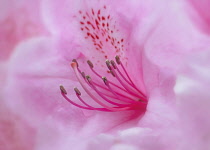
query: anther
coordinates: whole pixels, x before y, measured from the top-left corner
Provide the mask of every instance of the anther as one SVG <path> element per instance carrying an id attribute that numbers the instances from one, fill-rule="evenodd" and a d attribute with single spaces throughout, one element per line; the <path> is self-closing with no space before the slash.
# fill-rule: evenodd
<path id="1" fill-rule="evenodd" d="M 113 76 L 114 77 L 116 77 L 113 71 L 111 69 L 110 72 Z"/>
<path id="2" fill-rule="evenodd" d="M 82 77 L 85 79 L 86 77 L 85 78 L 85 73 L 83 72 L 81 72 Z"/>
<path id="3" fill-rule="evenodd" d="M 104 80 L 105 85 L 108 85 L 108 81 L 106 77 L 102 77 L 103 82 Z"/>
<path id="4" fill-rule="evenodd" d="M 115 59 L 117 63 L 117 64 L 121 64 L 120 58 L 117 54 L 115 57 Z"/>
<path id="5" fill-rule="evenodd" d="M 112 60 L 110 61 L 114 69 L 116 69 L 116 63 Z"/>
<path id="6" fill-rule="evenodd" d="M 91 69 L 92 68 L 94 67 L 93 63 L 89 60 L 87 62 Z"/>
<path id="7" fill-rule="evenodd" d="M 76 59 L 73 59 L 72 62 L 75 63 L 76 63 L 77 67 L 79 67 L 78 63 Z"/>
<path id="8" fill-rule="evenodd" d="M 106 60 L 106 64 L 109 70 L 111 70 L 111 68 L 110 61 L 108 60 Z"/>
<path id="9" fill-rule="evenodd" d="M 88 75 L 86 76 L 85 76 L 88 82 L 90 82 L 91 81 L 91 77 Z"/>
<path id="10" fill-rule="evenodd" d="M 74 90 L 76 94 L 80 96 L 81 94 L 82 93 L 78 90 L 79 89 L 75 87 Z"/>
<path id="11" fill-rule="evenodd" d="M 61 86 L 60 84 L 60 89 L 63 94 L 67 94 L 67 92 L 62 84 Z"/>

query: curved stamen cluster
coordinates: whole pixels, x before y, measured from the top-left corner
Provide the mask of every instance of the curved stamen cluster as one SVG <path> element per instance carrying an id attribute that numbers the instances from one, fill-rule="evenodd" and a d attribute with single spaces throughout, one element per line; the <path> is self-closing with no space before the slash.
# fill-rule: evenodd
<path id="1" fill-rule="evenodd" d="M 72 60 L 71 65 L 78 80 L 85 91 L 91 98 L 93 100 L 102 107 L 100 108 L 91 106 L 84 101 L 81 96 L 81 92 L 77 89 L 79 88 L 74 88 L 76 95 L 82 104 L 78 104 L 71 100 L 67 97 L 67 93 L 65 89 L 62 85 L 60 87 L 61 93 L 64 98 L 73 105 L 80 108 L 89 110 L 108 111 L 118 111 L 138 109 L 145 109 L 147 105 L 147 98 L 145 94 L 139 90 L 135 84 L 134 84 L 125 68 L 121 61 L 119 56 L 115 56 L 115 62 L 114 60 L 108 61 L 110 60 L 106 60 L 106 64 L 110 72 L 113 76 L 118 82 L 119 84 L 113 83 L 115 82 L 110 81 L 105 77 L 102 76 L 95 71 L 93 63 L 89 60 L 87 62 L 91 70 L 97 77 L 102 78 L 104 84 L 100 84 L 94 81 L 89 75 L 85 75 L 85 73 L 81 71 L 78 64 L 76 60 Z M 96 92 L 97 96 L 90 91 L 89 88 L 90 88 Z"/>

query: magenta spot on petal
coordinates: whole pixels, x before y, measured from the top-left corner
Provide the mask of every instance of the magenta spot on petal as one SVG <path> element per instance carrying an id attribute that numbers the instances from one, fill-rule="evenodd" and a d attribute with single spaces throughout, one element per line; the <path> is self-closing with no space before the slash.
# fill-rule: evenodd
<path id="1" fill-rule="evenodd" d="M 83 14 L 81 10 L 79 12 L 79 17 L 77 18 L 82 18 L 78 21 L 80 22 L 80 28 L 82 33 L 83 31 L 84 35 L 84 39 L 88 40 L 88 43 L 92 44 L 97 53 L 101 53 L 104 57 L 104 59 L 106 55 L 108 59 L 110 51 L 113 51 L 113 55 L 114 54 L 120 55 L 124 60 L 125 58 L 123 57 L 124 53 L 122 53 L 124 50 L 125 42 L 123 46 L 121 42 L 124 42 L 124 38 L 120 36 L 119 31 L 117 27 L 117 23 L 114 19 L 114 16 L 108 12 L 107 6 L 103 6 L 103 8 L 99 9 L 96 10 L 92 8 L 83 12 Z"/>

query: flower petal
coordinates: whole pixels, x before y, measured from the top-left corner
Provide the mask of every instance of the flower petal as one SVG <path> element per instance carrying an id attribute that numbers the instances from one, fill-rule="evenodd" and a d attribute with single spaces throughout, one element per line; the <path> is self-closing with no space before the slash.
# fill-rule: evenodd
<path id="1" fill-rule="evenodd" d="M 182 69 L 178 77 L 177 83 L 175 87 L 176 94 L 178 99 L 177 103 L 180 117 L 181 132 L 183 133 L 181 147 L 180 149 L 190 149 L 194 150 L 199 149 L 210 149 L 209 141 L 210 143 L 210 121 L 209 117 L 210 112 L 209 108 L 210 104 L 209 98 L 210 96 L 209 92 L 210 74 L 209 66 L 210 54 L 209 52 L 199 53 L 197 55 L 193 55 Z"/>
<path id="2" fill-rule="evenodd" d="M 33 127 L 25 120 L 21 117 L 17 115 L 8 108 L 5 104 L 2 98 L 1 97 L 0 114 L 0 133 L 1 131 L 0 140 L 0 149 L 8 150 L 12 149 L 21 150 L 29 150 L 29 149 L 33 150 L 35 145 L 35 131 Z"/>
<path id="3" fill-rule="evenodd" d="M 188 9 L 186 9 L 189 14 L 191 18 L 194 22 L 204 33 L 209 34 L 210 32 L 210 17 L 209 8 L 208 6 L 210 5 L 210 1 L 206 0 L 199 1 L 199 2 L 195 0 L 188 0 L 189 4 L 190 3 L 192 8 L 188 7 L 186 8 Z"/>
<path id="4" fill-rule="evenodd" d="M 1 14 L 0 15 L 0 44 L 1 50 L 0 61 L 8 59 L 15 47 L 18 43 L 28 38 L 47 33 L 43 25 L 41 17 L 39 13 L 40 13 L 40 1 L 38 0 L 31 2 L 30 2 L 26 0 L 17 1 L 9 0 L 1 0 L 0 5 Z"/>

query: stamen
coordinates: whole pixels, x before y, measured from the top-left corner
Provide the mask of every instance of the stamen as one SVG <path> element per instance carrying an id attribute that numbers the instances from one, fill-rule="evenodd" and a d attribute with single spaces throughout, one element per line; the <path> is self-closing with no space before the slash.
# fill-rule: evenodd
<path id="1" fill-rule="evenodd" d="M 73 59 L 72 62 L 76 63 L 77 67 L 79 67 L 78 63 L 76 59 Z"/>
<path id="2" fill-rule="evenodd" d="M 126 90 L 125 90 L 119 86 L 114 83 L 110 81 L 109 82 L 109 83 L 123 91 L 126 92 Z M 93 68 L 91 68 L 91 72 L 92 70 L 94 74 L 100 78 L 103 77 L 101 75 L 96 72 Z M 113 72 L 109 72 L 113 75 L 114 76 Z"/>
<path id="3" fill-rule="evenodd" d="M 131 87 L 140 93 L 142 95 L 139 95 L 140 97 L 141 98 L 145 100 L 146 100 L 145 97 L 142 92 L 138 89 L 137 88 L 137 87 L 128 81 L 124 76 L 116 65 L 114 61 L 112 60 L 111 59 L 112 65 L 117 71 L 126 83 L 128 83 L 130 86 Z M 121 64 L 122 66 L 122 63 Z M 133 92 L 134 92 L 134 91 L 133 90 Z M 135 92 L 135 94 L 136 94 L 136 93 Z"/>
<path id="4" fill-rule="evenodd" d="M 108 83 L 108 81 L 106 77 L 102 77 L 103 82 L 104 80 L 105 85 L 109 84 Z"/>
<path id="5" fill-rule="evenodd" d="M 64 87 L 61 85 L 60 84 L 60 88 L 62 96 L 69 102 L 75 106 L 80 107 L 78 108 L 89 109 L 91 108 L 85 107 L 75 103 L 72 101 L 66 96 L 68 94 L 64 91 L 66 91 Z"/>
<path id="6" fill-rule="evenodd" d="M 93 81 L 92 80 L 92 84 L 105 90 L 109 92 L 110 92 L 109 89 L 108 89 L 104 87 L 99 84 L 98 84 Z M 85 72 L 81 72 L 81 76 L 82 75 L 85 80 L 86 78 L 86 77 L 84 73 Z M 105 95 L 112 98 L 117 98 L 112 96 L 111 96 L 105 93 L 102 93 Z M 104 81 L 105 83 L 107 79 L 106 78 L 106 77 L 102 77 Z M 88 80 L 89 80 L 89 78 L 91 77 L 87 76 Z M 87 81 L 86 79 L 85 81 Z M 107 80 L 107 82 L 108 82 L 108 81 Z M 126 96 L 125 95 L 125 97 L 126 97 Z"/>
<path id="7" fill-rule="evenodd" d="M 110 69 L 110 73 L 111 73 L 113 77 L 116 77 L 115 73 L 111 70 Z"/>
<path id="8" fill-rule="evenodd" d="M 111 70 L 111 64 L 109 60 L 106 60 L 106 64 L 109 70 Z"/>
<path id="9" fill-rule="evenodd" d="M 111 104 L 118 106 L 126 106 L 118 103 L 116 103 L 111 101 L 104 96 L 103 97 L 103 93 L 102 95 L 98 90 L 94 85 L 95 84 L 92 84 L 91 78 L 88 76 L 86 76 L 86 77 L 89 82 L 91 86 L 100 97 L 101 97 L 106 101 Z"/>
<path id="10" fill-rule="evenodd" d="M 118 65 L 121 64 L 120 58 L 117 54 L 115 57 L 115 59 Z"/>
<path id="11" fill-rule="evenodd" d="M 85 73 L 83 72 L 81 72 L 82 77 L 85 79 Z"/>
<path id="12" fill-rule="evenodd" d="M 87 62 L 91 69 L 92 68 L 94 67 L 93 63 L 89 60 Z"/>
<path id="13" fill-rule="evenodd" d="M 80 96 L 81 94 L 81 93 L 75 86 L 74 90 L 76 94 Z"/>
<path id="14" fill-rule="evenodd" d="M 119 78 L 114 69 L 112 69 L 113 73 L 119 82 L 127 91 L 129 93 L 137 97 L 138 97 L 140 96 L 136 94 L 130 90 L 128 86 L 124 84 L 120 78 Z"/>
<path id="15" fill-rule="evenodd" d="M 112 78 L 119 82 L 119 84 L 114 83 L 110 81 L 105 77 L 103 77 L 99 74 L 93 69 L 94 67 L 93 63 L 89 60 L 87 62 L 91 70 L 96 76 L 102 78 L 104 84 L 96 83 L 98 82 L 93 81 L 95 78 L 92 79 L 89 75 L 85 75 L 85 73 L 80 70 L 79 67 L 78 63 L 76 59 L 73 59 L 71 65 L 73 69 L 78 81 L 85 91 L 90 97 L 93 100 L 103 108 L 98 108 L 90 105 L 82 99 L 80 90 L 79 89 L 75 87 L 74 90 L 77 97 L 82 105 L 76 103 L 71 100 L 67 97 L 67 93 L 64 87 L 61 84 L 60 87 L 61 93 L 64 98 L 73 105 L 80 108 L 89 110 L 106 111 L 120 111 L 138 109 L 146 109 L 147 104 L 147 100 L 145 95 L 138 89 L 132 81 L 122 63 L 119 56 L 115 56 L 116 63 L 112 60 L 111 61 L 107 60 L 106 59 L 106 64 L 110 72 L 115 78 Z M 120 70 L 116 64 L 120 65 L 121 69 Z M 90 91 L 90 87 L 94 91 L 94 92 Z M 97 98 L 96 99 L 95 94 L 98 94 Z M 88 85 L 89 87 L 85 86 Z M 123 72 L 120 71 L 123 70 Z M 123 75 L 126 74 L 126 76 Z M 84 80 L 81 79 L 83 78 Z"/>
<path id="16" fill-rule="evenodd" d="M 74 62 L 72 62 L 71 65 L 73 69 L 78 80 L 83 88 L 90 97 L 97 103 L 103 107 L 108 109 L 109 110 L 116 111 L 127 110 L 130 108 L 128 107 L 121 108 L 119 107 L 117 108 L 111 107 L 98 100 L 87 88 L 80 78 L 79 76 L 79 72 L 78 72 L 76 63 Z"/>
<path id="17" fill-rule="evenodd" d="M 93 109 L 95 108 L 89 105 L 80 97 L 81 95 L 80 93 L 80 95 L 76 93 L 76 95 L 81 102 L 88 107 Z"/>
<path id="18" fill-rule="evenodd" d="M 116 69 L 117 66 L 116 65 L 114 61 L 112 60 L 111 59 L 111 63 L 114 69 Z"/>
<path id="19" fill-rule="evenodd" d="M 145 94 L 138 89 L 135 85 L 131 79 L 124 66 L 121 62 L 120 65 L 128 78 L 131 83 L 136 89 L 139 93 L 140 93 L 146 98 Z"/>
<path id="20" fill-rule="evenodd" d="M 90 83 L 91 79 L 92 78 L 88 75 L 87 74 L 86 78 L 89 83 Z"/>
<path id="21" fill-rule="evenodd" d="M 121 100 L 125 102 L 131 102 L 136 101 L 131 99 L 133 98 L 131 98 L 116 92 L 109 86 L 109 83 L 107 79 L 105 78 L 107 77 L 102 77 L 103 80 L 106 86 L 108 87 L 109 91 L 111 91 L 112 94 L 116 96 L 119 100 Z M 128 99 L 125 99 L 126 98 Z"/>
<path id="22" fill-rule="evenodd" d="M 135 102 L 139 100 L 138 99 L 136 100 L 132 98 L 125 95 L 121 94 L 118 92 L 115 93 L 122 98 L 119 99 L 119 97 L 113 96 L 108 95 L 107 93 L 102 93 L 108 97 L 114 98 L 120 100 L 122 100 L 123 98 L 126 99 L 124 98 L 128 99 L 126 101 L 132 102 L 135 101 Z M 113 91 L 109 84 L 109 83 L 108 79 L 106 82 L 105 80 L 105 84 L 108 88 L 108 89 L 99 84 L 98 84 L 93 81 L 92 82 L 95 86 L 99 87 L 107 91 L 107 92 L 111 92 L 113 95 L 112 91 L 113 93 L 114 89 Z M 107 78 L 105 77 L 104 77 L 102 78 Z M 107 81 L 107 86 L 106 84 Z"/>
<path id="23" fill-rule="evenodd" d="M 108 111 L 106 112 L 112 111 L 105 108 L 97 108 L 85 107 L 78 104 L 69 99 L 66 95 L 67 94 L 65 94 L 61 92 L 62 96 L 70 103 L 75 106 L 79 108 L 90 110 L 94 110 L 103 111 Z"/>
<path id="24" fill-rule="evenodd" d="M 60 89 L 62 93 L 67 94 L 67 92 L 63 86 L 64 85 L 60 85 Z"/>

